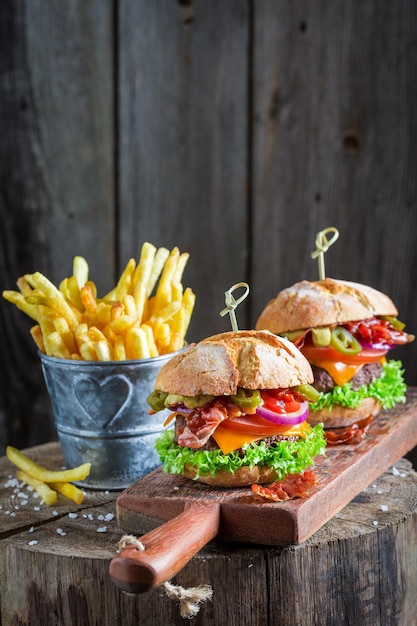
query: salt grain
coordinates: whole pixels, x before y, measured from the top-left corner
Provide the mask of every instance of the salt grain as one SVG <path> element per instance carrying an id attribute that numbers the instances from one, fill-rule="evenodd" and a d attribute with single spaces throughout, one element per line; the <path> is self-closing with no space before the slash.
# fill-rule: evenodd
<path id="1" fill-rule="evenodd" d="M 378 525 L 378 521 L 374 520 L 376 521 L 373 521 L 373 525 L 376 526 Z"/>
<path id="2" fill-rule="evenodd" d="M 388 506 L 384 504 L 383 503 L 380 507 L 381 510 L 385 512 L 388 511 Z"/>
<path id="3" fill-rule="evenodd" d="M 105 521 L 111 521 L 114 517 L 115 516 L 111 513 L 107 514 L 104 518 Z"/>
<path id="4" fill-rule="evenodd" d="M 98 532 L 102 533 L 107 532 L 107 528 L 108 527 L 105 526 L 97 528 L 97 532 Z"/>
<path id="5" fill-rule="evenodd" d="M 38 506 L 36 506 L 32 508 L 34 509 L 32 510 L 36 511 L 40 511 L 40 507 Z"/>
<path id="6" fill-rule="evenodd" d="M 52 510 L 52 514 L 55 516 L 57 516 L 60 514 L 55 510 L 53 512 Z"/>
<path id="7" fill-rule="evenodd" d="M 38 544 L 38 541 L 36 540 L 32 540 L 28 542 L 28 546 L 29 544 L 30 546 Z"/>
<path id="8" fill-rule="evenodd" d="M 93 516 L 91 513 L 87 515 L 88 518 L 91 522 L 94 518 Z"/>
<path id="9" fill-rule="evenodd" d="M 76 513 L 69 513 L 68 517 L 72 519 L 74 519 L 78 517 L 78 514 Z"/>
<path id="10" fill-rule="evenodd" d="M 64 532 L 62 528 L 58 528 L 56 531 L 57 533 L 58 534 L 62 536 L 66 536 L 67 533 L 65 531 Z"/>
<path id="11" fill-rule="evenodd" d="M 30 533 L 33 533 L 35 531 L 35 527 L 33 525 L 29 530 Z"/>
<path id="12" fill-rule="evenodd" d="M 393 466 L 392 471 L 393 475 L 396 476 L 400 476 L 400 473 L 395 466 Z"/>

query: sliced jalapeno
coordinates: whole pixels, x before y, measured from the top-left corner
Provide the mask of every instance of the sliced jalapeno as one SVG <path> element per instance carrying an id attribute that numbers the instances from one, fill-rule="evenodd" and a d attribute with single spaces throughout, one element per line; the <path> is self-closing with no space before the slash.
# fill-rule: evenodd
<path id="1" fill-rule="evenodd" d="M 152 409 L 157 412 L 166 408 L 164 403 L 166 398 L 168 394 L 165 392 L 154 390 L 147 398 L 147 402 Z"/>
<path id="2" fill-rule="evenodd" d="M 351 333 L 345 328 L 341 326 L 339 326 L 332 329 L 331 336 L 331 345 L 337 350 L 343 354 L 350 354 L 348 355 L 358 354 L 361 350 L 361 345 Z"/>
<path id="3" fill-rule="evenodd" d="M 405 327 L 405 323 L 404 323 L 400 321 L 396 318 L 391 316 L 381 316 L 381 319 L 387 321 L 397 330 L 402 331 Z"/>
<path id="4" fill-rule="evenodd" d="M 239 387 L 236 395 L 231 395 L 230 397 L 235 404 L 240 408 L 245 409 L 255 408 L 262 403 L 262 399 L 259 390 L 246 390 Z"/>
<path id="5" fill-rule="evenodd" d="M 322 347 L 330 345 L 331 341 L 331 333 L 330 328 L 326 327 L 320 327 L 318 328 L 312 328 L 312 338 L 314 345 L 318 347 Z"/>
<path id="6" fill-rule="evenodd" d="M 319 391 L 309 384 L 304 384 L 293 387 L 297 392 L 301 394 L 304 398 L 310 402 L 317 402 L 321 395 Z"/>

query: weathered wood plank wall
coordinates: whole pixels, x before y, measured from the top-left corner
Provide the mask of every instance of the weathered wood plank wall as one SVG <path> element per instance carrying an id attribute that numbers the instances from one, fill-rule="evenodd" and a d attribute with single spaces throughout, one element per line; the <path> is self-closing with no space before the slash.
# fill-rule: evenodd
<path id="1" fill-rule="evenodd" d="M 0 10 L 0 206 L 1 228 L 0 285 L 9 290 L 21 274 L 38 270 L 57 282 L 70 274 L 74 255 L 85 255 L 101 293 L 110 288 L 129 257 L 137 256 L 143 241 L 189 251 L 191 256 L 183 281 L 198 294 L 189 340 L 229 328 L 228 319 L 218 317 L 227 287 L 244 279 L 251 284 L 251 294 L 237 312 L 241 328 L 252 326 L 265 303 L 279 290 L 302 278 L 317 279 L 317 263 L 310 258 L 316 231 L 331 225 L 340 229 L 340 239 L 326 256 L 327 275 L 371 284 L 392 296 L 410 332 L 417 331 L 415 275 L 417 240 L 416 210 L 417 6 L 412 0 L 331 1 L 283 0 L 67 0 L 59 3 L 48 0 L 5 1 Z M 30 321 L 4 300 L 0 300 L 0 454 L 8 442 L 21 447 L 56 438 L 35 348 L 29 335 Z M 417 385 L 417 343 L 395 351 L 405 365 L 408 384 Z"/>

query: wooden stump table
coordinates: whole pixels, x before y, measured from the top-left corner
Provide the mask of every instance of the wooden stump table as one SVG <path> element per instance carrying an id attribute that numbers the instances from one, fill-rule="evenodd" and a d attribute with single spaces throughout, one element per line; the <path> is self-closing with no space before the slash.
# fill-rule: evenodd
<path id="1" fill-rule="evenodd" d="M 213 589 L 213 599 L 201 605 L 199 613 L 190 621 L 195 625 L 270 626 L 412 626 L 417 624 L 417 475 L 408 461 L 402 459 L 371 484 L 304 543 L 285 547 L 277 547 L 211 542 L 190 561 L 172 582 L 187 588 L 208 583 Z M 82 505 L 76 505 L 60 495 L 56 505 L 48 507 L 14 479 L 14 467 L 4 456 L 0 461 L 0 625 L 5 626 L 99 626 L 133 625 L 166 626 L 189 623 L 180 616 L 178 605 L 160 589 L 137 595 L 125 594 L 114 585 L 109 576 L 109 566 L 123 534 L 116 523 L 115 502 L 119 492 L 88 491 Z M 25 451 L 35 460 L 53 469 L 60 469 L 63 464 L 59 443 L 50 443 Z"/>

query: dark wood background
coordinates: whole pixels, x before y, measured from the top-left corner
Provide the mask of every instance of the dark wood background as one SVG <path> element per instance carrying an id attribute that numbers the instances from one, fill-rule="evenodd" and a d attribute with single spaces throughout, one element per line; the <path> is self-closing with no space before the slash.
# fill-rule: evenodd
<path id="1" fill-rule="evenodd" d="M 12 290 L 19 275 L 40 270 L 56 283 L 71 273 L 74 255 L 86 256 L 100 294 L 111 288 L 128 258 L 137 258 L 143 241 L 191 252 L 183 282 L 194 289 L 198 299 L 188 337 L 189 341 L 231 328 L 228 319 L 219 317 L 226 288 L 245 280 L 252 286 L 249 297 L 238 309 L 239 327 L 252 327 L 263 307 L 279 290 L 301 279 L 318 279 L 317 262 L 311 259 L 316 232 L 331 225 L 340 229 L 339 241 L 326 254 L 326 274 L 369 284 L 392 296 L 409 331 L 417 333 L 417 292 L 415 286 L 417 247 L 416 147 L 417 141 L 417 3 L 412 0 L 190 0 L 3 0 L 0 10 L 0 205 L 1 231 L 0 288 Z M 0 299 L 0 455 L 8 443 L 21 447 L 56 439 L 36 350 L 28 331 L 32 322 L 12 305 Z M 408 385 L 417 385 L 417 342 L 394 352 L 404 363 Z"/>

